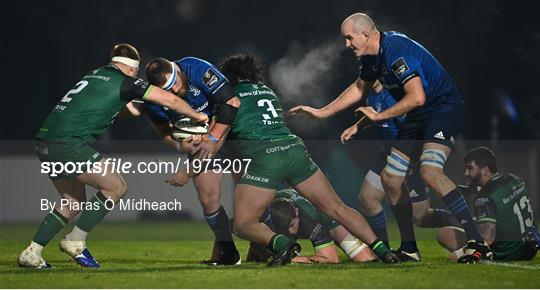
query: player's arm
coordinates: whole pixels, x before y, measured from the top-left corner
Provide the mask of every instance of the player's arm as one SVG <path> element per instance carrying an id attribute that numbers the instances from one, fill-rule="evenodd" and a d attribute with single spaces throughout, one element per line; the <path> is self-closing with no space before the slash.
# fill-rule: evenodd
<path id="1" fill-rule="evenodd" d="M 343 251 L 352 261 L 359 262 L 366 262 L 370 261 L 377 260 L 376 255 L 367 246 L 351 234 L 341 225 L 340 225 L 329 231 L 330 236 L 333 240 Z"/>
<path id="2" fill-rule="evenodd" d="M 141 99 L 160 105 L 167 107 L 190 118 L 196 122 L 207 122 L 209 117 L 205 114 L 196 112 L 191 106 L 173 94 L 166 91 L 158 87 L 150 85 L 149 83 L 141 79 L 129 77 L 125 77 L 120 86 L 120 97 L 123 101 L 130 102 L 136 99 Z"/>
<path id="3" fill-rule="evenodd" d="M 233 95 L 233 88 L 226 80 L 211 96 L 213 100 L 217 105 L 215 125 L 211 129 L 206 138 L 199 144 L 195 150 L 197 151 L 196 156 L 199 159 L 203 159 L 210 158 L 216 154 L 224 143 L 224 141 L 236 117 L 237 112 L 241 105 L 241 102 L 239 98 Z"/>
<path id="4" fill-rule="evenodd" d="M 291 260 L 292 263 L 307 264 L 312 263 L 331 264 L 335 264 L 339 263 L 339 258 L 338 253 L 335 247 L 332 242 L 327 242 L 329 243 L 315 247 L 315 255 L 309 256 L 297 256 Z"/>
<path id="5" fill-rule="evenodd" d="M 405 94 L 403 98 L 393 106 L 381 112 L 377 112 L 371 107 L 360 107 L 355 111 L 364 113 L 368 118 L 375 122 L 391 119 L 396 117 L 401 116 L 411 111 L 416 108 L 424 105 L 426 97 L 425 92 L 423 88 L 421 79 L 419 76 L 415 76 L 406 82 L 403 88 Z"/>
<path id="6" fill-rule="evenodd" d="M 487 243 L 490 245 L 494 242 L 496 235 L 496 225 L 497 221 L 496 206 L 490 198 L 483 196 L 477 196 L 473 204 L 476 217 L 477 227 L 479 232 Z"/>
<path id="7" fill-rule="evenodd" d="M 199 123 L 203 123 L 208 122 L 208 117 L 206 114 L 197 112 L 187 103 L 183 100 L 173 94 L 155 86 L 151 86 L 146 93 L 143 98 L 145 101 L 149 101 L 162 106 L 167 107 L 175 111 L 180 114 L 184 115 L 190 118 L 194 121 Z"/>
<path id="8" fill-rule="evenodd" d="M 127 103 L 123 110 L 120 112 L 119 116 L 123 118 L 130 117 L 140 117 L 142 114 L 142 107 L 141 109 L 142 104 L 141 101 L 138 101 L 134 100 L 128 103 Z"/>
<path id="9" fill-rule="evenodd" d="M 339 112 L 344 110 L 352 105 L 357 102 L 361 100 L 366 91 L 372 88 L 374 82 L 367 82 L 359 78 L 342 92 L 339 96 L 330 103 L 321 109 L 317 109 L 309 106 L 301 105 L 291 108 L 288 112 L 294 115 L 296 114 L 303 113 L 307 114 L 313 117 L 321 119 L 330 117 Z"/>
<path id="10" fill-rule="evenodd" d="M 350 127 L 348 128 L 343 131 L 340 137 L 342 144 L 346 144 L 344 143 L 349 140 L 357 134 L 359 130 L 364 129 L 369 127 L 373 124 L 369 118 L 368 118 L 364 115 L 355 123 Z"/>
<path id="11" fill-rule="evenodd" d="M 487 243 L 489 245 L 490 245 L 495 241 L 496 233 L 496 224 L 492 222 L 481 222 L 477 224 L 477 227 L 479 232 Z"/>

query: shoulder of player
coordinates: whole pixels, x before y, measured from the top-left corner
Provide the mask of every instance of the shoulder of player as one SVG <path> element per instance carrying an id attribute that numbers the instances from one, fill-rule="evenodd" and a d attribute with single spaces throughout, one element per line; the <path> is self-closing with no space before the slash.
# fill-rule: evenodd
<path id="1" fill-rule="evenodd" d="M 389 32 L 384 32 L 384 37 L 383 44 L 390 45 L 393 47 L 396 45 L 401 45 L 399 46 L 405 45 L 409 45 L 414 44 L 414 41 L 411 39 L 406 35 L 400 32 L 394 31 L 387 31 Z"/>

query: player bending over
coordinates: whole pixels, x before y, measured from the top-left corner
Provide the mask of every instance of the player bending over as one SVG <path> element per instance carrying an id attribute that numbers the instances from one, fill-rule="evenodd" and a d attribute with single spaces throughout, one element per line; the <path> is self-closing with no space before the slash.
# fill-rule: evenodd
<path id="1" fill-rule="evenodd" d="M 274 200 L 264 212 L 260 220 L 274 232 L 285 235 L 294 240 L 303 239 L 309 239 L 311 242 L 315 251 L 315 256 L 298 256 L 292 259 L 292 263 L 339 263 L 339 257 L 334 242 L 338 245 L 350 259 L 356 262 L 364 262 L 377 260 L 377 258 L 367 246 L 349 233 L 345 228 L 327 217 L 318 210 L 306 199 L 300 195 L 293 189 L 285 189 L 277 192 Z M 247 262 L 266 262 L 272 255 L 265 245 L 256 244 L 252 242 L 249 247 Z"/>
<path id="2" fill-rule="evenodd" d="M 241 238 L 268 246 L 274 255 L 269 265 L 281 265 L 289 263 L 301 248 L 295 241 L 282 234 L 277 234 L 259 222 L 262 213 L 273 200 L 278 185 L 285 182 L 297 190 L 327 216 L 341 224 L 354 236 L 367 243 L 379 258 L 386 263 L 394 263 L 398 261 L 385 244 L 377 238 L 361 215 L 353 209 L 346 206 L 338 196 L 322 172 L 309 156 L 302 140 L 288 129 L 283 120 L 281 106 L 275 93 L 262 82 L 264 67 L 260 59 L 247 55 L 234 55 L 226 58 L 222 66 L 222 71 L 234 87 L 235 102 L 232 106 L 236 108 L 230 132 L 231 136 L 236 139 L 235 148 L 242 159 L 249 158 L 251 162 L 236 187 L 234 205 L 234 231 Z"/>
<path id="3" fill-rule="evenodd" d="M 530 196 L 523 180 L 515 175 L 504 173 L 499 173 L 496 159 L 492 151 L 484 146 L 470 150 L 464 159 L 466 167 L 465 174 L 469 179 L 469 190 L 475 195 L 473 205 L 478 229 L 493 251 L 495 260 L 530 260 L 535 257 L 538 247 L 538 239 L 532 207 L 530 203 Z M 466 235 L 462 229 L 454 227 L 446 227 L 439 231 L 438 239 L 440 244 L 451 252 L 450 259 L 456 261 L 462 257 L 467 243 Z"/>
<path id="4" fill-rule="evenodd" d="M 205 114 L 196 112 L 185 102 L 176 96 L 137 78 L 140 58 L 138 51 L 130 44 L 117 44 L 110 53 L 111 61 L 108 65 L 92 70 L 79 81 L 57 104 L 44 122 L 37 135 L 36 152 L 41 162 L 84 163 L 88 161 L 103 163 L 105 159 L 90 145 L 107 130 L 130 101 L 137 98 L 166 106 L 199 122 L 205 122 L 209 119 Z M 107 214 L 111 205 L 109 201 L 116 202 L 127 193 L 127 185 L 121 175 L 108 169 L 108 172 L 90 172 L 69 174 L 65 172 L 56 177 L 50 176 L 53 184 L 62 199 L 69 200 L 70 206 L 58 206 L 44 218 L 28 247 L 20 254 L 18 262 L 21 267 L 36 268 L 46 268 L 51 266 L 42 258 L 42 250 L 48 243 L 68 222 L 81 213 L 72 231 L 61 240 L 60 249 L 75 259 L 78 264 L 84 267 L 99 267 L 98 263 L 92 256 L 86 247 L 86 236 Z M 70 204 L 86 202 L 86 184 L 99 190 L 89 201 L 93 206 L 82 211 Z M 106 168 L 103 164 L 100 168 Z"/>
<path id="5" fill-rule="evenodd" d="M 386 164 L 386 160 L 391 150 L 392 143 L 397 134 L 397 127 L 404 121 L 404 116 L 376 123 L 379 137 L 383 142 L 383 150 L 371 163 L 370 168 L 363 181 L 358 198 L 365 217 L 367 221 L 377 236 L 388 244 L 388 236 L 386 226 L 386 217 L 381 204 L 385 193 L 381 181 L 380 175 Z M 406 180 L 415 224 L 420 227 L 434 227 L 438 228 L 452 225 L 457 226 L 459 225 L 451 213 L 443 209 L 434 209 L 430 207 L 429 193 L 419 174 L 419 169 L 416 165 Z M 414 238 L 406 235 L 413 230 L 401 229 L 408 224 L 401 223 L 404 219 L 398 218 L 404 210 L 400 210 L 400 205 L 391 207 L 396 218 L 402 241 L 399 249 L 394 252 L 401 261 L 420 261 L 420 254 L 412 249 Z M 366 100 L 367 104 L 380 112 L 393 106 L 396 102 L 387 90 L 383 89 L 381 84 L 376 80 L 373 90 L 368 93 Z M 364 118 L 342 132 L 341 138 L 342 144 L 349 140 L 368 124 Z"/>
<path id="6" fill-rule="evenodd" d="M 223 126 L 228 124 L 226 111 L 223 105 L 232 98 L 232 89 L 226 78 L 210 62 L 194 57 L 186 57 L 177 61 L 171 62 L 163 58 L 156 58 L 147 65 L 146 72 L 149 82 L 173 93 L 187 102 L 198 112 L 202 112 L 213 118 L 210 127 L 210 132 L 207 136 L 211 137 L 219 135 L 215 130 L 221 130 Z M 220 201 L 223 172 L 211 169 L 193 176 L 193 182 L 198 194 L 198 198 L 201 204 L 205 218 L 215 237 L 215 250 L 210 260 L 205 262 L 210 265 L 230 265 L 239 264 L 241 259 L 233 240 L 228 216 Z M 172 132 L 180 120 L 185 117 L 165 107 L 154 104 L 145 103 L 144 108 L 153 126 L 164 141 L 180 151 L 189 154 L 189 158 L 193 159 L 200 149 L 195 137 L 191 137 L 181 140 L 177 140 L 172 137 Z M 169 183 L 176 185 L 185 185 L 191 176 L 182 169 Z M 223 154 L 215 158 L 224 159 Z M 178 180 L 178 175 L 182 175 L 182 180 Z"/>

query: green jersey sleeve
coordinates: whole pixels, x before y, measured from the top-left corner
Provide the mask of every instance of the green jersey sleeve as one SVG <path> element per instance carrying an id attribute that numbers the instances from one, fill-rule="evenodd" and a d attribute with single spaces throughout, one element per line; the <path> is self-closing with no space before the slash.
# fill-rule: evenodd
<path id="1" fill-rule="evenodd" d="M 128 102 L 134 99 L 143 99 L 146 94 L 151 90 L 151 85 L 147 82 L 142 79 L 126 76 L 124 80 L 122 81 L 120 89 L 120 97 L 122 101 Z"/>

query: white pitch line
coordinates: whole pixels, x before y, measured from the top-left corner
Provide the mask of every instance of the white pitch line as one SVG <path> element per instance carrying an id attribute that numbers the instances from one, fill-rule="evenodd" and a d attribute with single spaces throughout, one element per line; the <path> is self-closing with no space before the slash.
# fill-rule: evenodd
<path id="1" fill-rule="evenodd" d="M 540 270 L 540 265 L 536 266 L 529 265 L 515 264 L 501 262 L 485 261 L 482 264 L 492 265 L 497 266 L 510 267 L 526 269 L 539 270 Z"/>

